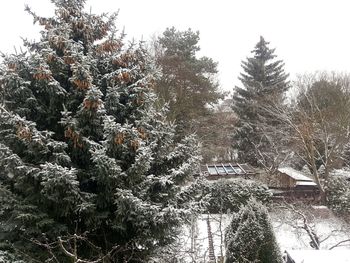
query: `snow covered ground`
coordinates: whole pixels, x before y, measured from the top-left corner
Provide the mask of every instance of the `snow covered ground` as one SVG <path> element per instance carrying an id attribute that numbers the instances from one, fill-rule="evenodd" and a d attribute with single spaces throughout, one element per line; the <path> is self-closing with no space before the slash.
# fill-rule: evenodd
<path id="1" fill-rule="evenodd" d="M 333 214 L 327 207 L 321 206 L 315 206 L 302 209 L 297 208 L 297 210 L 306 216 L 307 222 L 310 228 L 314 230 L 320 241 L 320 249 L 329 249 L 338 244 L 339 242 L 350 239 L 350 228 L 347 223 Z M 309 236 L 307 232 L 304 228 L 303 217 L 295 212 L 294 211 L 281 209 L 270 212 L 270 216 L 273 224 L 277 240 L 282 250 L 313 249 L 310 245 L 311 238 Z M 350 249 L 350 242 L 343 242 L 333 249 Z"/>
<path id="2" fill-rule="evenodd" d="M 320 252 L 317 257 L 322 257 L 316 261 L 310 261 L 310 258 L 315 257 L 313 253 L 314 249 L 310 245 L 310 238 L 305 230 L 301 228 L 303 221 L 301 217 L 290 210 L 279 208 L 269 212 L 277 239 L 282 252 L 291 250 L 298 260 L 300 258 L 305 261 L 296 261 L 296 263 L 302 262 L 306 263 L 317 262 L 331 262 L 329 261 L 323 261 L 328 257 L 322 255 L 326 254 L 330 257 L 335 254 L 339 256 L 333 262 L 339 262 L 350 263 L 349 261 L 342 261 L 345 255 L 350 261 L 350 242 L 344 242 L 331 250 L 335 252 Z M 208 229 L 207 220 L 209 216 L 214 248 L 216 259 L 225 254 L 224 242 L 225 230 L 230 222 L 231 215 L 218 215 L 220 214 L 210 215 L 204 214 L 194 220 L 192 226 L 185 229 L 183 233 L 183 257 L 185 262 L 188 262 L 205 263 L 209 262 L 209 250 Z M 321 206 L 305 207 L 303 212 L 307 217 L 308 223 L 322 241 L 320 247 L 321 250 L 327 250 L 338 243 L 345 240 L 350 239 L 350 228 L 348 224 L 341 219 L 335 216 L 327 207 Z M 305 257 L 301 257 L 304 253 Z"/>
<path id="3" fill-rule="evenodd" d="M 332 262 L 337 263 L 350 263 L 350 250 L 342 250 L 336 249 L 338 250 L 294 250 L 290 251 L 289 255 L 292 257 L 295 262 L 296 263 L 328 263 Z"/>

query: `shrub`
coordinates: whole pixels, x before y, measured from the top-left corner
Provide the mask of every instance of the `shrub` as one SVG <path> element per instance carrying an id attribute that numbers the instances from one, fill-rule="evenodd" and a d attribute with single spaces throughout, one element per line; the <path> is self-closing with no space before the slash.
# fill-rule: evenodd
<path id="1" fill-rule="evenodd" d="M 238 213 L 234 215 L 233 219 L 227 229 L 225 237 L 226 253 L 225 258 L 225 263 L 261 262 L 262 263 L 282 263 L 282 257 L 277 244 L 267 210 L 262 204 L 254 199 L 252 199 L 244 206 L 242 206 Z"/>
<path id="2" fill-rule="evenodd" d="M 262 184 L 253 181 L 245 180 L 240 180 L 237 179 L 233 180 L 222 180 L 207 184 L 206 188 L 204 192 L 207 203 L 207 209 L 209 213 L 226 213 L 230 211 L 237 212 L 241 206 L 246 204 L 250 198 L 254 197 L 256 199 L 264 203 L 268 201 L 272 195 L 266 186 Z"/>

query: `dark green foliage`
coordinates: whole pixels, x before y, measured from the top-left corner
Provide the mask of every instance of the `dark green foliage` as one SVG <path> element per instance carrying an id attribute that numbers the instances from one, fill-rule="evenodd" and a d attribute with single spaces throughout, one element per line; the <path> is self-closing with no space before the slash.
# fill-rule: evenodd
<path id="1" fill-rule="evenodd" d="M 28 12 L 34 16 L 34 22 L 44 26 L 40 41 L 32 43 L 25 40 L 27 53 L 5 56 L 0 68 L 1 95 L 0 122 L 0 248 L 21 253 L 31 262 L 77 262 L 81 259 L 93 261 L 99 259 L 105 262 L 136 262 L 145 261 L 155 248 L 169 244 L 177 233 L 176 229 L 190 214 L 192 201 L 187 194 L 188 189 L 183 185 L 196 167 L 198 150 L 193 136 L 175 140 L 175 129 L 165 121 L 165 111 L 154 109 L 156 98 L 152 91 L 154 82 L 154 69 L 142 44 L 123 45 L 123 34 L 119 35 L 114 24 L 116 16 L 96 15 L 83 12 L 84 0 L 52 0 L 56 7 L 55 17 L 49 18 L 39 17 L 28 8 Z"/>
<path id="2" fill-rule="evenodd" d="M 346 180 L 347 179 L 341 176 L 332 176 L 327 182 L 326 187 L 327 199 L 327 203 L 330 208 L 337 213 L 340 214 L 348 216 L 350 215 L 350 182 Z"/>
<path id="3" fill-rule="evenodd" d="M 183 31 L 178 31 L 173 27 L 165 30 L 162 36 L 158 38 L 155 52 L 156 62 L 161 71 L 161 75 L 160 79 L 156 81 L 155 90 L 161 100 L 169 105 L 169 111 L 168 115 L 169 119 L 175 121 L 177 125 L 177 132 L 184 133 L 190 133 L 198 130 L 198 126 L 201 118 L 208 115 L 210 112 L 208 105 L 214 105 L 223 95 L 218 89 L 218 83 L 216 79 L 217 69 L 217 63 L 210 58 L 206 57 L 197 58 L 197 53 L 200 49 L 198 44 L 199 40 L 199 32 L 194 32 L 190 29 Z"/>
<path id="4" fill-rule="evenodd" d="M 212 213 L 218 213 L 237 212 L 241 206 L 246 204 L 250 198 L 254 198 L 264 203 L 270 200 L 271 194 L 266 186 L 253 181 L 243 180 L 238 179 L 229 181 L 227 180 L 217 181 L 208 183 L 205 187 L 204 194 L 205 198 L 204 199 L 207 203 L 207 212 Z"/>
<path id="5" fill-rule="evenodd" d="M 239 161 L 243 162 L 247 162 L 253 165 L 259 165 L 256 149 L 265 150 L 268 148 L 269 140 L 262 132 L 262 125 L 277 125 L 264 108 L 270 105 L 277 105 L 283 103 L 284 94 L 290 84 L 287 81 L 288 75 L 283 71 L 284 63 L 280 60 L 276 60 L 275 50 L 268 47 L 269 42 L 266 42 L 262 36 L 252 52 L 255 56 L 247 58 L 247 61 L 242 62 L 243 72 L 239 78 L 243 85 L 243 88 L 235 87 L 233 98 L 233 109 L 238 116 L 238 120 L 233 139 L 233 147 L 237 152 Z"/>
<path id="6" fill-rule="evenodd" d="M 252 199 L 244 206 L 242 206 L 238 213 L 234 215 L 232 220 L 226 231 L 225 236 L 226 253 L 225 258 L 225 263 L 246 263 L 250 262 L 263 263 L 282 263 L 282 257 L 277 244 L 267 210 L 262 204 L 253 199 Z"/>

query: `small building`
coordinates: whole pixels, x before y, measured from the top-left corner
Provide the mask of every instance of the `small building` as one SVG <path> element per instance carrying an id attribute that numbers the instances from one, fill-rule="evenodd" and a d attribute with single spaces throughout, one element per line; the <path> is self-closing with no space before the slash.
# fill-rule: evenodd
<path id="1" fill-rule="evenodd" d="M 218 164 L 208 164 L 201 166 L 201 174 L 205 176 L 206 178 L 210 180 L 214 180 L 224 178 L 232 178 L 243 177 L 252 178 L 250 177 L 256 174 L 254 168 L 247 164 L 241 164 L 235 163 L 237 164 L 225 163 L 222 163 Z"/>
<path id="2" fill-rule="evenodd" d="M 301 172 L 289 167 L 278 168 L 278 188 L 295 189 L 313 189 L 317 188 L 317 184 L 310 178 L 301 173 Z"/>
<path id="3" fill-rule="evenodd" d="M 275 185 L 269 188 L 275 189 L 274 194 L 275 198 L 277 196 L 291 197 L 298 198 L 311 198 L 315 199 L 319 194 L 319 189 L 316 183 L 310 178 L 306 176 L 301 172 L 289 167 L 278 168 Z"/>

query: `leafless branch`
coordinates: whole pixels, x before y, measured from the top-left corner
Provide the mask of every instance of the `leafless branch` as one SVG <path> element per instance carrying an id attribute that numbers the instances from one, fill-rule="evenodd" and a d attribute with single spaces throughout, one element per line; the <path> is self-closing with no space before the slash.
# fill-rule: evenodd
<path id="1" fill-rule="evenodd" d="M 335 248 L 340 246 L 340 245 L 345 243 L 350 242 L 350 239 L 345 239 L 347 240 L 343 240 L 330 247 L 329 250 L 331 250 Z"/>

